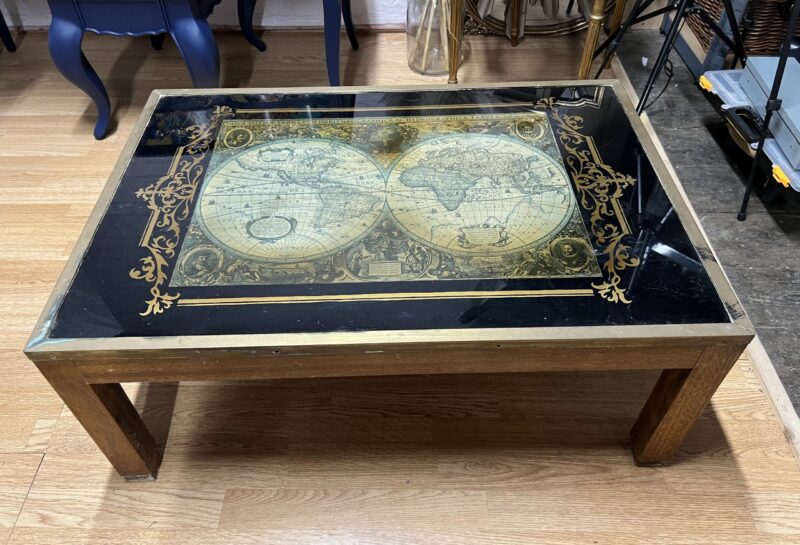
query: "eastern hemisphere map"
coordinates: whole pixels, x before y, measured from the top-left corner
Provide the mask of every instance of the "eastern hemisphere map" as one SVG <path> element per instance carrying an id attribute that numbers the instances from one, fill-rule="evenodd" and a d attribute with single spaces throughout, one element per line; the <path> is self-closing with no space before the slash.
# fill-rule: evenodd
<path id="1" fill-rule="evenodd" d="M 536 112 L 509 114 L 357 118 L 223 120 L 170 285 L 175 286 L 210 286 L 503 278 L 600 277 L 600 270 L 546 115 Z"/>

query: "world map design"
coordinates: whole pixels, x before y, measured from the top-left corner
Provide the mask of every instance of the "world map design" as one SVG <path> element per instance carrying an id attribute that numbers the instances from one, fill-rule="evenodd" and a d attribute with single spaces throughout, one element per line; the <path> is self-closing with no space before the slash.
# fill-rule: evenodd
<path id="1" fill-rule="evenodd" d="M 600 276 L 599 266 L 546 116 L 529 113 L 461 116 L 285 120 L 239 120 L 223 123 L 207 173 L 202 183 L 170 286 L 294 284 L 378 281 Z"/>
<path id="2" fill-rule="evenodd" d="M 384 178 L 380 169 L 368 156 L 349 146 L 332 141 L 304 139 L 278 141 L 248 150 L 232 158 L 210 174 L 198 204 L 198 216 L 205 232 L 220 244 L 241 255 L 276 262 L 306 261 L 334 253 L 363 235 L 378 218 L 384 206 Z"/>
<path id="3" fill-rule="evenodd" d="M 575 204 L 570 191 L 568 178 L 562 167 L 541 150 L 503 136 L 466 134 L 439 138 L 424 142 L 400 156 L 388 177 L 387 194 L 388 206 L 395 218 L 414 237 L 443 250 L 457 254 L 492 256 L 514 252 L 548 238 L 554 232 L 560 230 L 571 217 Z"/>

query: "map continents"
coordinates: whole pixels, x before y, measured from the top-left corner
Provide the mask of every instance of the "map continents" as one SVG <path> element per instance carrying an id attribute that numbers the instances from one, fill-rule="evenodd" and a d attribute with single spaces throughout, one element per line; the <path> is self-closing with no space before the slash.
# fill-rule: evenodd
<path id="1" fill-rule="evenodd" d="M 546 114 L 536 112 L 472 115 L 226 120 L 222 124 L 207 171 L 198 190 L 188 228 L 180 248 L 170 286 L 305 284 L 506 278 L 597 277 L 602 273 Z"/>
<path id="2" fill-rule="evenodd" d="M 566 174 L 560 164 L 538 148 L 498 135 L 463 134 L 438 138 L 426 141 L 409 150 L 399 158 L 388 176 L 387 201 L 394 217 L 415 238 L 442 250 L 458 255 L 476 255 L 487 256 L 507 254 L 548 239 L 570 220 L 575 209 L 575 203 Z"/>
<path id="3" fill-rule="evenodd" d="M 287 139 L 252 148 L 228 160 L 211 173 L 204 187 L 198 206 L 198 216 L 204 231 L 218 243 L 240 255 L 272 261 L 286 263 L 310 260 L 334 253 L 365 234 L 378 218 L 384 207 L 384 178 L 382 172 L 369 156 L 349 146 L 329 140 Z"/>

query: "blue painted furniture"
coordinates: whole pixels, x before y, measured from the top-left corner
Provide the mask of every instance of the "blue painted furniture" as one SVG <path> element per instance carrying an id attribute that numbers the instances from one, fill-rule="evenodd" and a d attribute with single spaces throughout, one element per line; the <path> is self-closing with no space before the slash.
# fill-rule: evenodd
<path id="1" fill-rule="evenodd" d="M 94 138 L 101 139 L 106 135 L 110 117 L 110 101 L 105 87 L 81 50 L 82 37 L 86 31 L 117 36 L 150 36 L 153 49 L 160 50 L 167 34 L 171 35 L 186 63 L 195 87 L 217 87 L 219 77 L 219 55 L 215 40 L 207 20 L 213 9 L 221 0 L 48 0 L 52 16 L 49 37 L 49 46 L 52 59 L 61 73 L 94 101 L 99 113 L 94 130 Z M 351 47 L 359 49 L 351 14 L 350 0 L 323 0 L 326 58 L 329 81 L 332 86 L 339 86 L 339 52 L 341 23 L 343 19 Z M 262 52 L 267 46 L 254 35 L 252 21 L 256 0 L 237 0 L 240 27 L 247 41 Z"/>
<path id="2" fill-rule="evenodd" d="M 331 86 L 340 86 L 339 65 L 339 51 L 341 22 L 343 18 L 349 41 L 355 51 L 359 46 L 351 15 L 350 0 L 323 0 L 324 31 L 325 37 L 326 61 L 329 80 Z"/>
<path id="3" fill-rule="evenodd" d="M 16 47 L 4 18 L 2 12 L 0 12 L 0 40 L 3 44 L 6 50 L 10 52 L 16 52 Z"/>
<path id="4" fill-rule="evenodd" d="M 237 9 L 240 28 L 248 42 L 262 52 L 266 50 L 266 44 L 254 35 L 252 21 L 256 4 L 256 0 L 237 0 Z"/>
<path id="5" fill-rule="evenodd" d="M 163 41 L 163 35 L 169 33 L 175 42 L 186 64 L 195 87 L 217 87 L 219 76 L 219 57 L 217 45 L 207 19 L 213 8 L 221 0 L 48 0 L 52 16 L 49 32 L 49 50 L 55 65 L 64 76 L 88 95 L 95 103 L 98 110 L 98 118 L 94 130 L 94 137 L 101 140 L 107 132 L 110 115 L 110 102 L 106 89 L 81 50 L 82 37 L 86 31 L 117 36 L 150 36 L 154 47 L 158 49 Z"/>
<path id="6" fill-rule="evenodd" d="M 322 0 L 323 7 L 326 62 L 330 86 L 340 86 L 339 53 L 341 24 L 343 19 L 350 44 L 353 49 L 357 50 L 359 46 L 351 14 L 350 0 Z M 261 51 L 265 50 L 266 46 L 253 35 L 252 21 L 256 0 L 238 0 L 238 13 L 240 26 L 247 40 Z"/>

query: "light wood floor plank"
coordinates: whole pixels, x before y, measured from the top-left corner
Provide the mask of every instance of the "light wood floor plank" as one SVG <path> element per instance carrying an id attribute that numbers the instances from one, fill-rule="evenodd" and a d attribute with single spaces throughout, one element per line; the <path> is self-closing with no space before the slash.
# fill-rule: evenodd
<path id="1" fill-rule="evenodd" d="M 800 491 L 796 489 L 792 492 L 762 492 L 749 494 L 749 506 L 756 526 L 759 531 L 770 534 L 778 534 L 795 536 L 800 534 Z"/>
<path id="2" fill-rule="evenodd" d="M 437 488 L 441 481 L 438 472 L 439 453 L 428 444 L 411 442 L 372 444 L 348 444 L 344 442 L 337 444 L 306 445 L 289 448 L 288 471 L 282 486 L 289 488 L 379 488 L 383 489 Z"/>
<path id="3" fill-rule="evenodd" d="M 524 491 L 487 491 L 487 502 L 493 525 L 511 530 L 570 531 L 612 531 L 624 534 L 645 527 L 679 526 L 684 533 L 704 533 L 712 523 L 721 543 L 725 537 L 754 532 L 754 523 L 750 518 L 744 499 L 723 494 L 677 494 L 662 488 L 652 487 L 645 489 L 637 485 L 615 485 L 593 489 L 591 495 L 577 489 L 574 493 L 564 490 L 557 494 L 547 490 L 540 491 L 534 487 Z"/>
<path id="4" fill-rule="evenodd" d="M 42 459 L 42 454 L 0 454 L 0 528 L 12 528 L 16 522 L 32 483 L 38 467 Z"/>
<path id="5" fill-rule="evenodd" d="M 18 454 L 26 452 L 27 445 L 35 429 L 40 418 L 39 414 L 23 413 L 13 414 L 0 414 L 0 449 L 0 453 L 7 454 Z M 25 398 L 19 397 L 18 400 Z"/>
<path id="6" fill-rule="evenodd" d="M 360 540 L 361 536 L 347 531 L 309 530 L 258 530 L 252 531 L 232 530 L 160 529 L 156 527 L 147 530 L 131 529 L 125 531 L 102 529 L 83 529 L 17 528 L 10 543 L 14 545 L 80 545 L 88 544 L 117 545 L 159 545 L 163 544 L 202 545 L 214 544 L 235 545 L 354 545 L 368 542 Z"/>
<path id="7" fill-rule="evenodd" d="M 527 490 L 534 483 L 537 490 L 547 490 L 555 494 L 565 489 L 576 488 L 588 491 L 595 488 L 622 487 L 639 487 L 643 489 L 667 489 L 667 484 L 661 471 L 655 468 L 640 468 L 629 465 L 630 454 L 626 448 L 597 448 L 587 452 L 585 448 L 560 449 L 548 448 L 489 448 L 482 449 L 468 449 L 449 451 L 438 455 L 438 487 L 484 490 Z"/>
<path id="8" fill-rule="evenodd" d="M 82 545 L 88 543 L 100 543 L 104 545 L 154 545 L 179 543 L 183 545 L 206 545 L 210 543 L 223 543 L 228 545 L 462 545 L 466 543 L 484 545 L 515 545 L 523 543 L 527 545 L 650 545 L 670 542 L 670 535 L 655 529 L 648 531 L 643 529 L 633 534 L 622 534 L 596 531 L 585 533 L 571 531 L 549 532 L 526 532 L 501 530 L 485 531 L 464 528 L 447 531 L 407 531 L 379 530 L 369 531 L 317 530 L 206 530 L 202 531 L 186 529 L 170 530 L 151 529 L 120 532 L 115 530 L 49 529 L 31 529 L 19 528 L 14 533 L 11 545 Z M 799 545 L 800 539 L 785 536 L 778 542 L 771 537 L 763 539 L 751 536 L 730 536 L 725 538 L 724 545 L 764 545 L 768 544 Z M 706 545 L 716 542 L 707 534 L 700 536 L 685 535 L 679 542 L 683 545 Z"/>
<path id="9" fill-rule="evenodd" d="M 172 527 L 215 528 L 222 504 L 223 494 L 194 487 L 188 481 L 185 488 L 147 487 L 145 483 L 126 483 L 118 487 L 108 487 L 104 484 L 96 486 L 86 486 L 76 482 L 72 487 L 60 486 L 54 487 L 35 485 L 30 491 L 16 524 L 17 528 L 34 527 L 133 528 Z"/>
<path id="10" fill-rule="evenodd" d="M 417 489 L 296 489 L 283 488 L 279 489 L 229 489 L 226 494 L 219 528 L 254 528 L 285 529 L 366 527 L 370 528 L 445 529 L 468 519 L 471 527 L 481 527 L 487 523 L 486 492 L 480 491 Z"/>

